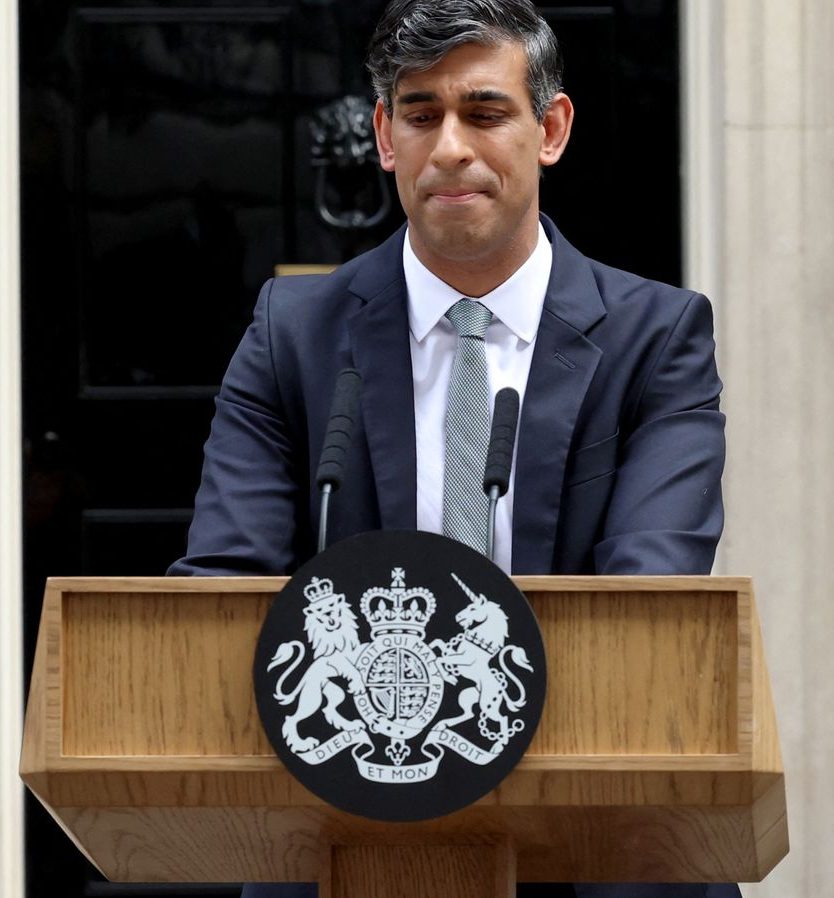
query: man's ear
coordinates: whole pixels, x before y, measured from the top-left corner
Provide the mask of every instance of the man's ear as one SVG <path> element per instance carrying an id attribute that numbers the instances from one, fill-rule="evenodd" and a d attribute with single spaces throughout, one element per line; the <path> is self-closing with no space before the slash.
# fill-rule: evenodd
<path id="1" fill-rule="evenodd" d="M 539 163 L 543 166 L 549 166 L 555 164 L 562 155 L 569 140 L 574 113 L 572 102 L 566 94 L 560 93 L 554 97 L 545 113 L 542 123 L 544 130 L 544 136 L 539 157 Z"/>
<path id="2" fill-rule="evenodd" d="M 394 151 L 391 136 L 391 120 L 385 112 L 382 100 L 377 100 L 374 112 L 373 122 L 376 138 L 376 144 L 381 167 L 386 172 L 394 172 Z"/>

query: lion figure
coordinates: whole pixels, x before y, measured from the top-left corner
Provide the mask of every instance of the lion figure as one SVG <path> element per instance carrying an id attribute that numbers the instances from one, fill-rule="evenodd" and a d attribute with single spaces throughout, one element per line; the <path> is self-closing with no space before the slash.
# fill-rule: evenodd
<path id="1" fill-rule="evenodd" d="M 290 705 L 297 700 L 296 711 L 286 716 L 282 725 L 282 733 L 290 750 L 299 753 L 316 748 L 320 741 L 313 737 L 300 737 L 297 726 L 321 709 L 327 722 L 337 730 L 348 730 L 365 726 L 360 721 L 347 719 L 337 711 L 346 697 L 345 690 L 332 680 L 338 677 L 347 679 L 349 693 L 354 694 L 364 691 L 365 687 L 354 661 L 362 647 L 358 635 L 357 620 L 342 594 L 335 594 L 330 590 L 311 599 L 307 588 L 304 592 L 308 595 L 309 605 L 304 609 L 305 619 L 304 629 L 313 654 L 313 660 L 292 691 L 284 692 L 283 684 L 304 659 L 307 650 L 302 642 L 295 640 L 281 644 L 268 665 L 268 672 L 289 663 L 276 684 L 274 697 L 282 705 Z"/>

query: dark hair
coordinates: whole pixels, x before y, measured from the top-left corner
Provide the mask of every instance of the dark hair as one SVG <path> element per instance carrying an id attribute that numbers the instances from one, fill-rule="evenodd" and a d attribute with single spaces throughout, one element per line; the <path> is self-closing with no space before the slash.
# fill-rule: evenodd
<path id="1" fill-rule="evenodd" d="M 428 69 L 456 47 L 469 43 L 494 46 L 506 41 L 515 41 L 523 45 L 527 59 L 527 82 L 535 118 L 540 122 L 553 98 L 562 88 L 563 63 L 557 41 L 549 25 L 538 13 L 530 0 L 392 0 L 386 8 L 371 39 L 366 62 L 377 95 L 390 117 L 393 109 L 393 95 L 399 78 L 410 72 Z"/>

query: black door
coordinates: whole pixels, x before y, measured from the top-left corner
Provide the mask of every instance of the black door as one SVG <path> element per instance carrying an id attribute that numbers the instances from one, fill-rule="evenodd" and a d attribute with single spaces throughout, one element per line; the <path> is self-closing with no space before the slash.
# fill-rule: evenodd
<path id="1" fill-rule="evenodd" d="M 208 2 L 75 3 L 70 0 L 29 0 L 21 4 L 24 393 L 26 479 L 25 618 L 28 665 L 32 654 L 46 575 L 160 574 L 182 553 L 217 384 L 249 317 L 260 285 L 280 263 L 337 263 L 389 234 L 403 219 L 397 202 L 376 226 L 352 235 L 326 224 L 316 212 L 316 179 L 310 123 L 317 110 L 348 93 L 370 98 L 362 67 L 364 47 L 382 6 L 377 0 L 214 3 Z M 540 6 L 562 42 L 567 62 L 566 85 L 578 111 L 567 157 L 542 182 L 542 206 L 581 250 L 614 265 L 674 283 L 680 275 L 677 0 L 620 0 L 609 5 L 578 2 Z M 177 890 L 106 885 L 35 802 L 29 802 L 27 829 L 29 898 L 169 894 Z M 371 213 L 382 201 L 375 171 L 365 166 L 358 204 Z M 327 195 L 337 206 L 345 197 L 337 175 Z M 236 894 L 228 886 L 199 894 Z"/>

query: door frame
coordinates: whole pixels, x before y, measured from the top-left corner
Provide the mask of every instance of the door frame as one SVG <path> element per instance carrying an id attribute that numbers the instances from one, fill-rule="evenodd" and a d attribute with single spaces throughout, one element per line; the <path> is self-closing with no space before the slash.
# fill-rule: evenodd
<path id="1" fill-rule="evenodd" d="M 0 407 L 3 411 L 0 426 L 0 781 L 0 893 L 8 898 L 23 898 L 25 888 L 23 787 L 17 773 L 23 721 L 22 513 L 21 471 L 22 463 L 20 296 L 19 125 L 18 56 L 18 13 L 16 0 L 0 0 L 0 135 L 0 196 L 5 198 L 0 205 Z"/>
<path id="2" fill-rule="evenodd" d="M 682 285 L 708 295 L 712 303 L 719 370 L 724 347 L 722 321 L 723 316 L 724 264 L 724 106 L 725 65 L 724 12 L 722 0 L 679 0 L 679 25 L 681 136 Z M 723 542 L 718 545 L 714 570 L 725 570 Z"/>

